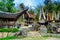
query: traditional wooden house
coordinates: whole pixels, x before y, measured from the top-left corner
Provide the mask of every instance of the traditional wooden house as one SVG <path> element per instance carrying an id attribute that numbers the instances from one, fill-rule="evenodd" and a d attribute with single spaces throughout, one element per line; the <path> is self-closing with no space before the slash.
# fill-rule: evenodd
<path id="1" fill-rule="evenodd" d="M 8 26 L 6 25 L 11 26 L 16 24 L 16 21 L 18 21 L 19 17 L 27 11 L 29 9 L 26 9 L 21 12 L 15 13 L 10 13 L 4 12 L 0 12 L 0 26 Z"/>
<path id="2" fill-rule="evenodd" d="M 24 18 L 26 19 L 25 22 L 29 24 L 33 23 L 36 17 L 36 15 L 30 14 L 27 12 L 24 14 Z"/>

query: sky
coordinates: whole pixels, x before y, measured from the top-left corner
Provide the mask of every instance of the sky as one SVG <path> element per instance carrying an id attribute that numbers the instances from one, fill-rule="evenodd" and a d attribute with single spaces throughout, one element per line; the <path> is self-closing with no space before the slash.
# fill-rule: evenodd
<path id="1" fill-rule="evenodd" d="M 38 5 L 44 5 L 44 0 L 14 0 L 15 5 L 16 9 L 20 3 L 24 3 L 24 5 L 29 7 L 34 8 Z M 58 1 L 56 0 L 51 0 L 54 1 Z"/>
<path id="2" fill-rule="evenodd" d="M 44 5 L 43 1 L 44 3 L 44 0 L 15 0 L 14 3 L 15 3 L 15 7 L 19 7 L 17 6 L 21 3 L 24 3 L 25 6 L 32 7 L 33 8 L 40 4 L 40 5 Z"/>

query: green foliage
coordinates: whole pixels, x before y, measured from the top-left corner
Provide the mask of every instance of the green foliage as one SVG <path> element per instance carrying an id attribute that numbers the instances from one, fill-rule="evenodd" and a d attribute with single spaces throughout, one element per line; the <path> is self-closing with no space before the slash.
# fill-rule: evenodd
<path id="1" fill-rule="evenodd" d="M 53 8 L 52 8 L 55 12 L 59 11 L 57 9 L 57 6 L 54 4 L 53 3 Z"/>
<path id="2" fill-rule="evenodd" d="M 0 28 L 0 32 L 10 32 L 11 30 L 7 28 L 2 28 L 1 30 Z"/>
<path id="3" fill-rule="evenodd" d="M 45 11 L 51 12 L 55 11 L 57 13 L 59 10 L 60 12 L 60 2 L 58 1 L 53 2 L 50 0 L 46 0 L 44 1 L 45 5 L 45 8 L 44 6 Z"/>
<path id="4" fill-rule="evenodd" d="M 10 28 L 12 29 L 8 28 L 2 28 L 1 30 L 0 28 L 0 32 L 18 32 L 19 31 L 18 28 Z"/>
<path id="5" fill-rule="evenodd" d="M 0 10 L 3 11 L 8 12 L 12 12 L 10 13 L 16 12 L 16 8 L 15 10 L 14 5 L 13 1 L 15 0 L 2 0 L 0 3 Z"/>
<path id="6" fill-rule="evenodd" d="M 18 36 L 12 36 L 12 37 L 0 38 L 0 40 L 12 40 L 16 39 L 19 40 L 30 40 L 28 39 L 35 40 L 45 40 L 50 37 L 26 37 L 22 36 L 16 37 Z"/>
<path id="7" fill-rule="evenodd" d="M 6 32 L 10 32 L 11 30 L 12 29 L 4 28 L 2 29 L 4 33 L 6 30 Z"/>
<path id="8" fill-rule="evenodd" d="M 7 12 L 12 12 L 14 10 L 12 10 L 14 5 L 12 0 L 6 0 L 8 1 L 6 5 L 7 9 Z"/>
<path id="9" fill-rule="evenodd" d="M 39 4 L 35 10 L 37 10 L 36 16 L 36 20 L 39 21 L 40 11 L 40 7 Z"/>
<path id="10" fill-rule="evenodd" d="M 30 14 L 34 14 L 34 10 L 30 8 L 29 12 Z"/>
<path id="11" fill-rule="evenodd" d="M 37 21 L 39 21 L 39 19 L 40 13 L 37 13 L 36 18 Z"/>
<path id="12" fill-rule="evenodd" d="M 0 2 L 0 9 L 1 11 L 5 11 L 5 4 L 2 0 L 2 2 Z"/>
<path id="13" fill-rule="evenodd" d="M 12 13 L 16 12 L 17 10 L 16 9 L 12 7 L 11 12 Z"/>
<path id="14" fill-rule="evenodd" d="M 55 0 L 54 4 L 57 6 L 55 6 L 57 11 L 60 11 L 60 2 L 58 1 L 56 2 Z"/>
<path id="15" fill-rule="evenodd" d="M 22 3 L 21 2 L 20 7 L 23 11 L 25 9 L 25 5 Z"/>
<path id="16" fill-rule="evenodd" d="M 45 4 L 45 8 L 44 6 L 45 11 L 52 12 L 53 10 L 53 4 L 51 0 L 45 0 L 44 2 Z"/>
<path id="17" fill-rule="evenodd" d="M 44 1 L 45 5 L 51 4 L 49 3 L 53 2 L 50 0 L 46 0 Z"/>
<path id="18" fill-rule="evenodd" d="M 18 32 L 19 31 L 18 28 L 14 28 L 10 31 L 13 32 Z"/>

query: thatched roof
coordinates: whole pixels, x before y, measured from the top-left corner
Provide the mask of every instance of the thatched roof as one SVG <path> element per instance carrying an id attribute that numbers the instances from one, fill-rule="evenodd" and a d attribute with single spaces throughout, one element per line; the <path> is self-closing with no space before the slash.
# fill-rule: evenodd
<path id="1" fill-rule="evenodd" d="M 23 10 L 22 12 L 14 13 L 2 12 L 0 12 L 0 19 L 5 20 L 12 21 L 16 21 L 21 15 L 25 13 L 28 9 Z"/>

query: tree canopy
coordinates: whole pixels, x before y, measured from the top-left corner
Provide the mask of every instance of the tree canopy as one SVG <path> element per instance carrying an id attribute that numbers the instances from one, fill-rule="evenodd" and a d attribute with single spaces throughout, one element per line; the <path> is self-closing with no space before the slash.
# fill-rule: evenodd
<path id="1" fill-rule="evenodd" d="M 45 5 L 44 9 L 49 12 L 52 12 L 53 6 L 53 4 L 51 0 L 46 0 L 44 1 Z"/>
<path id="2" fill-rule="evenodd" d="M 16 12 L 16 9 L 14 7 L 15 4 L 12 2 L 15 0 L 1 0 L 0 3 L 0 11 L 11 12 L 11 13 Z"/>
<path id="3" fill-rule="evenodd" d="M 59 1 L 55 1 L 53 2 L 50 0 L 45 0 L 44 2 L 45 6 L 44 9 L 49 12 L 56 11 L 54 12 L 60 11 L 60 2 Z"/>

